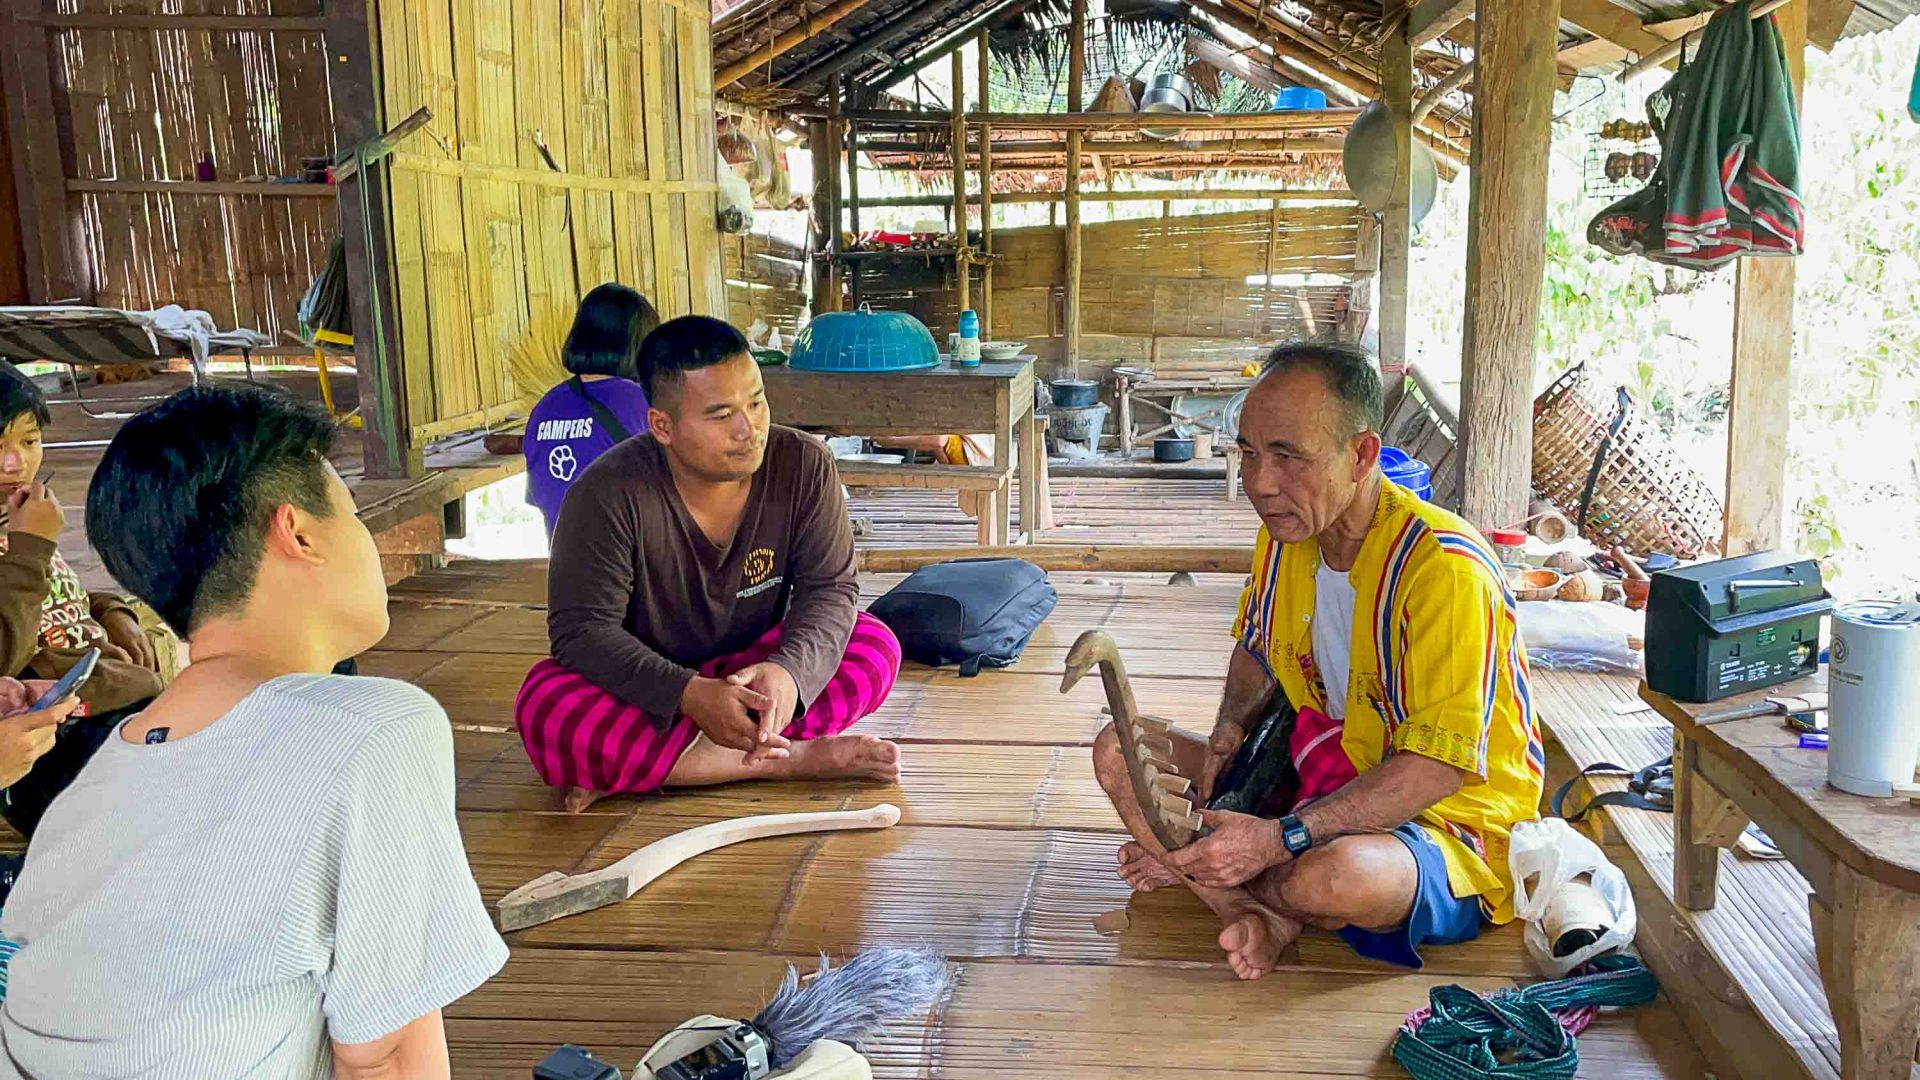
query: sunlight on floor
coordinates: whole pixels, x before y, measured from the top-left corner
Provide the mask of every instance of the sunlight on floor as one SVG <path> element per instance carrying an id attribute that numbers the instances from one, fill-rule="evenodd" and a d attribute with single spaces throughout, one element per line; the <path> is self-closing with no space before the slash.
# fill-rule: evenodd
<path id="1" fill-rule="evenodd" d="M 464 497 L 468 536 L 457 540 L 449 539 L 446 546 L 449 556 L 478 559 L 523 559 L 546 558 L 550 551 L 541 513 L 526 501 L 526 478 L 516 475 L 470 492 Z"/>

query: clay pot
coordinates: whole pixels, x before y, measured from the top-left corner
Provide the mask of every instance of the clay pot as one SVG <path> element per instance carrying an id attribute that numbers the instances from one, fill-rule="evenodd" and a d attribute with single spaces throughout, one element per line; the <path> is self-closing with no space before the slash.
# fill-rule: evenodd
<path id="1" fill-rule="evenodd" d="M 1622 583 L 1625 604 L 1629 609 L 1640 610 L 1646 608 L 1651 581 L 1646 578 L 1626 578 Z"/>

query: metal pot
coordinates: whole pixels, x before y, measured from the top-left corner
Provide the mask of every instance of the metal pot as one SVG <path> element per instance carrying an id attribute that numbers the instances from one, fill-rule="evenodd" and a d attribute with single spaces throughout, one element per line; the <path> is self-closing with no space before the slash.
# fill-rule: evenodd
<path id="1" fill-rule="evenodd" d="M 1391 119 L 1382 102 L 1369 103 L 1352 122 L 1343 144 L 1343 170 L 1357 199 L 1370 210 L 1383 211 L 1393 188 L 1397 164 Z M 1416 224 L 1430 211 L 1437 196 L 1438 176 L 1433 152 L 1417 139 L 1412 146 L 1410 186 L 1410 220 Z"/>
<path id="2" fill-rule="evenodd" d="M 1190 110 L 1195 97 L 1195 91 L 1191 82 L 1182 74 L 1175 72 L 1170 72 L 1155 75 L 1148 85 L 1148 93 L 1151 94 L 1158 90 L 1172 90 L 1179 94 L 1183 110 Z"/>
<path id="3" fill-rule="evenodd" d="M 1140 111 L 1155 113 L 1183 113 L 1191 111 L 1193 98 L 1193 87 L 1185 77 L 1176 73 L 1166 73 L 1155 76 L 1141 98 Z M 1178 136 L 1183 128 L 1170 126 L 1166 127 L 1142 127 L 1142 134 L 1156 139 L 1170 139 Z"/>
<path id="4" fill-rule="evenodd" d="M 1190 438 L 1160 437 L 1154 440 L 1153 455 L 1155 461 L 1162 463 L 1175 463 L 1192 461 L 1194 456 L 1194 440 Z"/>
<path id="5" fill-rule="evenodd" d="M 1097 403 L 1099 383 L 1089 380 L 1059 379 L 1050 383 L 1052 401 L 1055 408 L 1087 408 Z"/>

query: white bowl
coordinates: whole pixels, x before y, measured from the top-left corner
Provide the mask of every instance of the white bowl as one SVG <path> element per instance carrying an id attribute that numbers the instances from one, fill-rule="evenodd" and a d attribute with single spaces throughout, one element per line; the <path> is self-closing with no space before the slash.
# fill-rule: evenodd
<path id="1" fill-rule="evenodd" d="M 1016 359 L 1025 352 L 1027 346 L 1024 341 L 1002 341 L 981 342 L 981 354 L 984 359 L 1000 361 Z"/>

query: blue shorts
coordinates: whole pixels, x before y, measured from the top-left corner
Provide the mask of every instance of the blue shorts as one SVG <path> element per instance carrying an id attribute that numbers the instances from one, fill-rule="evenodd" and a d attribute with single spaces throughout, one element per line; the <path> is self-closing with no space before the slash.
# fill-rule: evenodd
<path id="1" fill-rule="evenodd" d="M 1478 896 L 1459 898 L 1452 893 L 1444 854 L 1420 825 L 1410 822 L 1395 829 L 1392 834 L 1405 844 L 1415 859 L 1417 871 L 1416 894 L 1405 924 L 1392 930 L 1374 931 L 1348 926 L 1338 932 L 1359 955 L 1415 969 L 1424 966 L 1417 947 L 1428 944 L 1449 945 L 1476 939 L 1484 920 Z"/>

